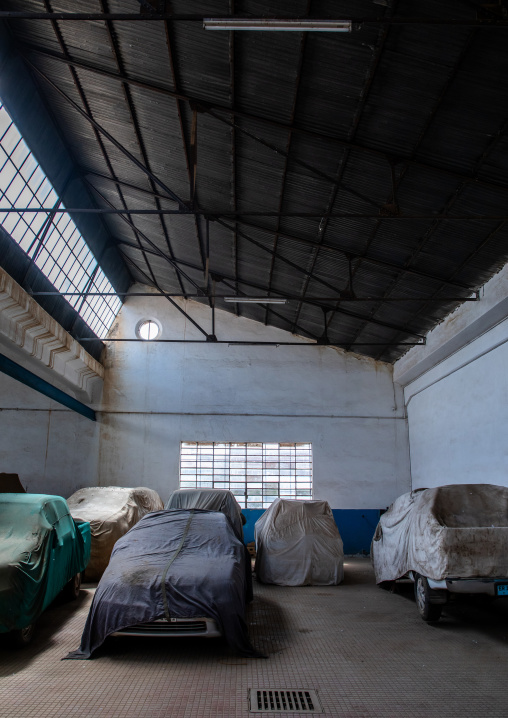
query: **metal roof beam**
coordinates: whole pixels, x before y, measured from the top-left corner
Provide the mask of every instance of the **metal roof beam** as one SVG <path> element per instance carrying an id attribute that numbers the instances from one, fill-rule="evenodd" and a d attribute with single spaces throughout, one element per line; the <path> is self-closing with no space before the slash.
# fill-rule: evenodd
<path id="1" fill-rule="evenodd" d="M 199 291 L 202 291 L 201 287 L 191 278 L 187 274 L 177 267 L 177 262 L 165 253 L 140 230 L 134 224 L 130 218 L 120 214 L 119 216 L 146 242 L 152 247 L 156 255 L 160 257 L 170 264 L 175 271 L 177 276 L 178 277 L 182 276 Z M 111 203 L 92 185 L 90 185 L 93 189 L 105 203 L 111 205 Z M 147 251 L 142 246 L 137 247 L 142 251 Z M 145 260 L 148 266 L 150 265 L 146 259 Z M 202 296 L 206 296 L 204 292 Z M 155 282 L 155 277 L 152 278 Z M 183 286 L 181 291 L 184 291 Z M 182 287 L 180 280 L 179 283 Z"/>
<path id="2" fill-rule="evenodd" d="M 128 13 L 54 12 L 6 11 L 0 11 L 0 20 L 36 20 L 71 21 L 102 21 L 154 22 L 158 21 L 179 22 L 195 22 L 202 23 L 205 18 L 204 14 L 148 13 Z M 508 20 L 493 17 L 477 19 L 476 17 L 467 19 L 413 16 L 392 18 L 388 19 L 368 16 L 346 16 L 338 18 L 319 18 L 319 20 L 332 20 L 348 22 L 352 23 L 355 30 L 359 31 L 363 25 L 396 25 L 401 26 L 416 25 L 466 27 L 508 27 Z M 286 19 L 298 21 L 303 18 L 299 16 L 263 16 L 263 21 Z M 224 15 L 215 16 L 206 14 L 206 20 L 221 20 L 226 19 Z M 232 20 L 237 19 L 253 19 L 251 15 L 227 18 Z"/>
<path id="3" fill-rule="evenodd" d="M 267 287 L 251 281 L 240 278 L 227 276 L 224 272 L 216 272 L 212 271 L 211 274 L 215 274 L 222 279 L 226 279 L 232 282 L 246 285 L 266 293 L 268 289 Z M 365 316 L 357 313 L 340 308 L 338 312 L 350 316 L 356 319 L 365 320 Z M 395 325 L 377 320 L 372 320 L 372 323 L 385 328 L 395 329 L 393 331 L 402 330 Z M 125 245 L 137 250 L 141 249 L 138 246 L 125 240 L 116 239 L 117 245 Z M 174 260 L 178 263 L 188 267 L 200 270 L 200 267 L 189 262 L 181 260 Z M 309 304 L 322 308 L 330 308 L 326 305 L 314 301 L 310 301 L 304 300 Z M 406 332 L 412 336 L 416 336 L 423 339 L 424 335 L 414 332 Z M 145 248 L 143 249 L 148 253 L 160 256 L 159 251 L 154 252 Z M 126 258 L 129 256 L 122 253 Z M 272 287 L 272 292 L 276 291 Z M 277 290 L 278 294 L 282 293 Z"/>
<path id="4" fill-rule="evenodd" d="M 208 333 L 184 310 L 172 299 L 170 295 L 164 292 L 155 279 L 151 280 L 149 276 L 131 259 L 128 255 L 124 254 L 125 259 L 133 266 L 135 270 L 141 273 L 149 283 L 152 286 L 162 295 L 182 314 L 206 337 L 208 338 Z"/>
<path id="5" fill-rule="evenodd" d="M 29 60 L 25 58 L 32 70 L 44 80 L 73 107 L 82 116 L 102 135 L 107 138 L 110 142 L 143 172 L 157 184 L 178 204 L 183 214 L 188 210 L 186 203 L 181 199 L 168 187 L 147 168 L 104 128 L 87 112 L 76 103 L 47 76 Z"/>
<path id="6" fill-rule="evenodd" d="M 128 83 L 122 83 L 123 94 L 128 108 L 137 143 L 143 159 L 143 163 L 148 172 L 148 180 L 153 191 L 155 192 L 155 187 L 154 176 L 150 169 L 149 161 L 146 149 L 133 100 L 130 87 Z M 112 52 L 120 74 L 124 74 L 124 67 L 118 44 L 111 21 L 106 21 L 106 26 Z M 168 252 L 171 257 L 173 256 L 173 251 L 163 215 L 159 215 L 160 224 L 166 243 Z M 107 5 L 106 0 L 100 0 L 101 7 L 103 12 L 107 12 Z M 179 273 L 178 280 L 182 292 L 184 292 L 184 287 Z M 158 198 L 154 198 L 157 209 L 160 210 L 161 206 Z"/>
<path id="7" fill-rule="evenodd" d="M 295 117 L 298 98 L 301 82 L 302 72 L 307 38 L 306 33 L 302 33 L 295 84 L 295 88 L 290 118 L 290 126 L 294 124 Z M 285 159 L 281 182 L 281 188 L 279 196 L 278 211 L 282 212 L 286 182 L 287 173 L 290 160 L 289 156 L 293 135 L 289 130 L 286 146 L 286 150 Z M 274 253 L 272 257 L 268 281 L 269 293 L 272 283 L 275 266 L 276 254 L 280 230 L 281 216 L 278 216 L 276 229 L 274 235 L 273 247 Z M 264 322 L 267 326 L 269 314 L 271 307 L 266 305 Z M 312 0 L 307 1 L 306 15 L 309 15 Z M 297 318 L 293 324 L 296 328 Z"/>
<path id="8" fill-rule="evenodd" d="M 377 45 L 375 49 L 372 61 L 358 105 L 354 114 L 352 125 L 348 134 L 348 140 L 352 142 L 355 138 L 357 129 L 365 106 L 369 96 L 370 89 L 382 55 L 389 29 L 388 27 L 382 27 L 378 35 Z M 348 147 L 339 161 L 335 180 L 333 184 L 326 212 L 321 221 L 318 230 L 318 239 L 312 260 L 311 271 L 315 268 L 324 239 L 329 220 L 327 216 L 332 210 L 335 203 L 350 156 L 351 151 Z M 325 336 L 329 325 L 333 319 L 334 314 L 332 310 L 329 321 L 326 313 L 324 317 L 325 327 Z M 391 16 L 396 8 L 397 0 L 393 0 L 392 4 L 385 12 Z M 299 319 L 302 306 L 301 302 L 297 310 L 295 322 Z M 307 278 L 303 291 L 305 296 L 309 283 Z M 348 289 L 352 294 L 351 277 L 350 279 Z M 350 270 L 351 266 L 350 255 L 347 255 Z"/>
<path id="9" fill-rule="evenodd" d="M 336 144 L 376 156 L 389 162 L 389 153 L 373 148 L 326 134 L 317 132 L 285 123 L 269 118 L 248 113 L 181 93 L 172 91 L 163 86 L 112 72 L 83 61 L 67 58 L 60 54 L 29 43 L 18 43 L 19 50 L 24 48 L 67 64 L 113 79 L 166 95 L 185 102 L 199 105 L 207 112 L 212 110 L 255 122 L 264 124 L 293 133 Z M 415 167 L 457 178 L 484 187 L 508 192 L 508 186 L 483 180 L 474 175 L 465 174 L 417 160 L 400 157 L 400 161 Z"/>

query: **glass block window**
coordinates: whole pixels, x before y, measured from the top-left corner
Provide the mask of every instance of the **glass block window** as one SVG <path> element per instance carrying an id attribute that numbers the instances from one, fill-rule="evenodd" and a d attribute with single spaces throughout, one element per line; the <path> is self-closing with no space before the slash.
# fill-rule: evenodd
<path id="1" fill-rule="evenodd" d="M 30 257 L 58 291 L 84 293 L 84 296 L 70 296 L 66 298 L 97 336 L 104 338 L 121 306 L 121 300 L 116 296 L 88 296 L 88 293 L 114 292 L 113 287 L 105 276 L 72 219 L 67 213 L 53 213 L 50 211 L 64 208 L 51 184 L 0 101 L 0 207 L 43 208 L 48 212 L 34 213 L 0 213 L 0 224 Z"/>
<path id="2" fill-rule="evenodd" d="M 312 445 L 308 443 L 226 443 L 204 442 L 181 442 L 180 488 L 222 488 L 231 490 L 243 508 L 266 508 L 277 498 L 312 500 Z"/>

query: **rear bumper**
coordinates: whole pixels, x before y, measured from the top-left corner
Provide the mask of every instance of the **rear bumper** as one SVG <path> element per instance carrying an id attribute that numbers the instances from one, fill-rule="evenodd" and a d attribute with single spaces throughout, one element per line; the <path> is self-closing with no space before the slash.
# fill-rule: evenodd
<path id="1" fill-rule="evenodd" d="M 223 634 L 214 619 L 203 617 L 197 618 L 172 618 L 169 622 L 165 619 L 159 619 L 149 623 L 139 624 L 122 629 L 113 633 L 112 636 L 125 636 L 158 637 L 164 638 L 175 637 L 195 637 L 214 638 L 219 637 Z"/>
<path id="2" fill-rule="evenodd" d="M 472 579 L 449 578 L 438 581 L 427 579 L 431 589 L 436 590 L 446 590 L 450 593 L 461 594 L 481 594 L 493 596 L 502 595 L 508 595 L 503 593 L 498 593 L 498 586 L 508 586 L 508 578 L 476 578 Z"/>

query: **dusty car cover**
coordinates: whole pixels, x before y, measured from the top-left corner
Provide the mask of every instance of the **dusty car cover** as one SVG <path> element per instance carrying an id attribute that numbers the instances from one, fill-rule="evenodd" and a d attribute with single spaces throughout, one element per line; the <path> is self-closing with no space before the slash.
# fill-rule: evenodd
<path id="1" fill-rule="evenodd" d="M 61 497 L 49 495 L 18 493 L 6 493 L 0 496 L 0 632 L 25 628 L 36 619 L 72 577 L 84 570 L 90 554 L 90 533 L 88 523 L 77 524 L 70 515 L 65 500 Z"/>
<path id="2" fill-rule="evenodd" d="M 187 509 L 196 508 L 214 511 L 220 511 L 230 518 L 238 537 L 243 541 L 243 525 L 241 508 L 231 491 L 223 489 L 180 489 L 174 491 L 169 498 L 165 508 L 170 509 L 183 508 Z"/>
<path id="3" fill-rule="evenodd" d="M 67 500 L 70 512 L 74 518 L 90 522 L 92 539 L 91 550 L 91 558 L 86 570 L 86 578 L 90 581 L 99 580 L 108 564 L 115 542 L 142 518 L 146 513 L 162 509 L 164 505 L 157 492 L 144 487 L 128 488 L 112 487 L 91 487 L 78 490 Z"/>
<path id="4" fill-rule="evenodd" d="M 148 514 L 117 542 L 109 564 L 98 586 L 88 615 L 79 650 L 69 654 L 67 658 L 86 659 L 102 644 L 107 636 L 122 628 L 163 618 L 209 617 L 216 620 L 230 646 L 243 655 L 259 656 L 250 643 L 245 622 L 245 597 L 246 589 L 245 548 L 236 536 L 227 517 L 222 513 L 194 509 L 190 510 L 165 510 Z"/>
<path id="5" fill-rule="evenodd" d="M 415 491 L 400 496 L 381 517 L 372 542 L 371 555 L 377 583 L 402 577 L 410 570 L 434 580 L 441 580 L 445 578 L 508 577 L 508 488 L 486 484 L 462 484 Z"/>
<path id="6" fill-rule="evenodd" d="M 258 580 L 267 583 L 292 586 L 311 585 L 338 585 L 343 579 L 343 566 L 344 558 L 342 541 L 329 504 L 325 501 L 306 501 L 279 499 L 275 500 L 255 524 L 256 556 L 255 572 Z"/>

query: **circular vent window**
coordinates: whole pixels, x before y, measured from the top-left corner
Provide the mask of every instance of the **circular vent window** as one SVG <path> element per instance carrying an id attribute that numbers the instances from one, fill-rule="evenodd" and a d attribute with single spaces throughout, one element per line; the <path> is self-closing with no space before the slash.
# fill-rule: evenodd
<path id="1" fill-rule="evenodd" d="M 159 335 L 161 330 L 159 324 L 153 320 L 144 320 L 138 324 L 137 329 L 137 333 L 139 337 L 143 340 L 149 341 L 156 339 Z"/>

